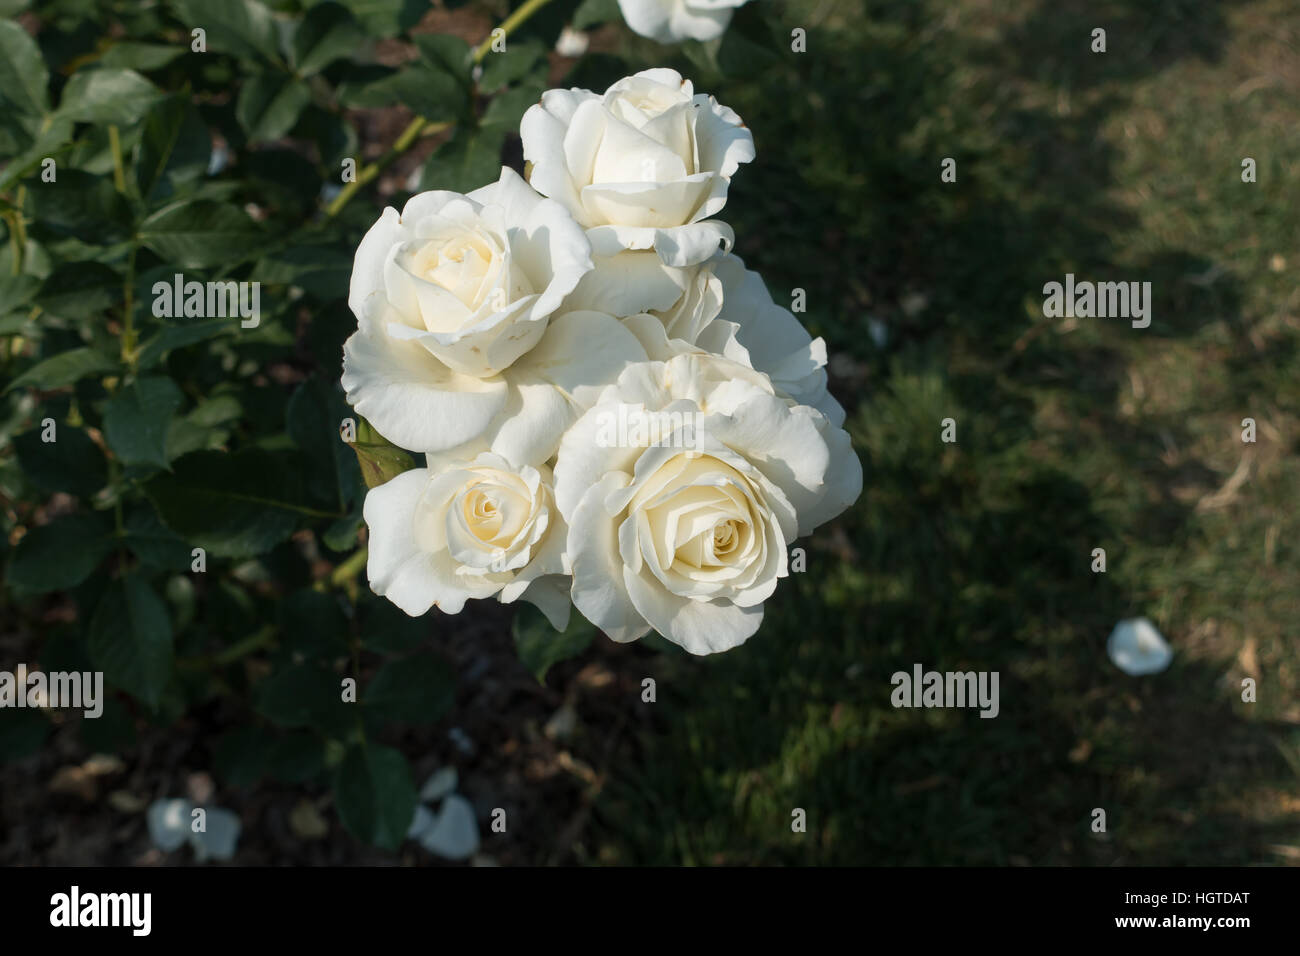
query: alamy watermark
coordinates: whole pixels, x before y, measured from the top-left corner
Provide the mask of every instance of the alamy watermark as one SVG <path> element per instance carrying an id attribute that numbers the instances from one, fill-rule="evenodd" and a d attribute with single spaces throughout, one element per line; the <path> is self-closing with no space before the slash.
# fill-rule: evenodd
<path id="1" fill-rule="evenodd" d="M 25 708 L 59 708 L 82 709 L 85 717 L 92 720 L 103 714 L 103 672 L 54 672 L 47 675 L 40 671 L 29 671 L 26 664 L 20 662 L 14 672 L 0 671 L 0 707 Z"/>
<path id="2" fill-rule="evenodd" d="M 119 893 L 83 893 L 78 885 L 72 885 L 69 892 L 51 895 L 50 926 L 61 928 L 94 927 L 129 927 L 135 937 L 150 936 L 151 924 L 152 894 L 147 892 Z"/>
<path id="3" fill-rule="evenodd" d="M 153 297 L 152 314 L 158 318 L 222 318 L 239 316 L 242 329 L 256 328 L 260 321 L 260 282 L 236 281 L 232 280 L 200 282 L 196 280 L 186 281 L 182 273 L 175 273 L 172 283 L 162 279 L 152 286 Z"/>
<path id="4" fill-rule="evenodd" d="M 922 664 L 916 663 L 911 674 L 904 671 L 895 672 L 890 679 L 894 689 L 891 695 L 891 704 L 896 708 L 980 708 L 980 718 L 995 718 L 1000 711 L 999 690 L 999 672 L 980 671 L 952 672 L 924 671 Z"/>
<path id="5" fill-rule="evenodd" d="M 1064 284 L 1054 281 L 1046 283 L 1043 287 L 1043 315 L 1048 318 L 1068 317 L 1073 318 L 1129 318 L 1133 328 L 1147 328 L 1151 321 L 1151 282 L 1099 282 L 1083 281 L 1076 283 L 1074 273 L 1067 273 Z"/>
<path id="6" fill-rule="evenodd" d="M 640 406 L 619 403 L 616 411 L 603 411 L 598 414 L 597 446 L 603 448 L 662 447 L 696 449 L 702 447 L 705 414 L 699 411 L 649 411 Z"/>

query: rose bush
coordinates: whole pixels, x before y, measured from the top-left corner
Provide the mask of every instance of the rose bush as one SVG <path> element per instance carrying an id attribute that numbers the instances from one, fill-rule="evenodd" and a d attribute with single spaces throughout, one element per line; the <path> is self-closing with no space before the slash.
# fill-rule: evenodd
<path id="1" fill-rule="evenodd" d="M 698 653 L 742 640 L 784 569 L 790 540 L 845 504 L 856 472 L 837 407 L 825 392 L 825 350 L 734 256 L 726 213 L 731 181 L 755 156 L 753 137 L 736 112 L 705 92 L 724 77 L 781 24 L 753 6 L 700 0 L 624 6 L 633 28 L 683 44 L 667 54 L 622 26 L 617 3 L 563 0 L 510 5 L 312 0 L 169 0 L 145 5 L 13 0 L 1 21 L 0 234 L 0 474 L 4 647 L 49 671 L 101 671 L 106 691 L 101 718 L 67 721 L 40 708 L 0 708 L 0 760 L 56 752 L 143 754 L 170 727 L 205 728 L 185 751 L 219 783 L 222 806 L 240 811 L 238 790 L 269 779 L 331 800 L 343 825 L 361 840 L 394 849 L 407 838 L 418 797 L 406 756 L 394 745 L 447 716 L 457 700 L 447 617 L 478 599 L 514 605 L 514 640 L 522 665 L 535 675 L 587 646 L 599 625 L 619 640 L 654 628 Z M 583 449 L 594 408 L 627 407 L 623 424 L 654 423 L 663 407 L 701 414 L 701 452 L 678 472 L 675 458 L 639 479 L 665 449 L 634 433 Z M 587 492 L 622 479 L 638 489 L 671 485 L 675 505 L 631 496 L 619 512 Z M 586 54 L 585 30 L 608 20 L 599 51 Z M 790 475 L 765 448 L 801 456 Z M 670 528 L 668 510 L 702 497 Z M 732 20 L 715 46 L 694 42 Z M 591 532 L 574 536 L 566 513 Z"/>

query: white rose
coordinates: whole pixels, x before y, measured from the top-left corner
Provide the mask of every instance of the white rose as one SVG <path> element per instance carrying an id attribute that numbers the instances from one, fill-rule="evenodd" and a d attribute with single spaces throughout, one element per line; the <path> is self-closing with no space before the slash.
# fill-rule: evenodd
<path id="1" fill-rule="evenodd" d="M 508 168 L 503 170 L 499 182 L 464 196 L 442 191 L 413 196 L 400 216 L 390 207 L 363 239 L 354 263 L 349 302 L 358 319 L 358 331 L 345 342 L 342 380 L 349 403 L 387 439 L 404 448 L 424 453 L 464 452 L 462 458 L 489 448 L 519 464 L 540 464 L 553 455 L 562 432 L 589 402 L 584 398 L 610 382 L 627 363 L 645 360 L 644 351 L 613 317 L 588 311 L 556 313 L 582 274 L 591 268 L 590 248 L 582 230 L 559 204 L 541 197 Z"/>
<path id="2" fill-rule="evenodd" d="M 409 615 L 417 616 L 436 606 L 448 614 L 460 613 L 467 599 L 497 596 L 505 604 L 522 597 L 536 603 L 560 630 L 567 625 L 568 601 L 546 576 L 564 574 L 563 553 L 565 530 L 554 502 L 549 468 L 526 466 L 517 469 L 500 457 L 486 452 L 471 461 L 455 461 L 437 469 L 412 469 L 369 491 L 362 510 L 369 529 L 368 579 L 374 592 L 389 599 Z"/>
<path id="3" fill-rule="evenodd" d="M 692 84 L 672 69 L 651 69 L 616 82 L 602 96 L 585 90 L 550 90 L 524 116 L 520 127 L 525 157 L 532 165 L 530 182 L 539 192 L 561 202 L 587 231 L 595 257 L 611 259 L 626 251 L 654 250 L 664 266 L 681 267 L 704 261 L 723 245 L 729 248 L 735 237 L 727 224 L 709 218 L 724 208 L 730 179 L 740 165 L 755 158 L 752 136 L 735 113 L 705 94 L 694 94 Z M 641 256 L 639 268 L 654 268 L 653 261 Z"/>
<path id="4" fill-rule="evenodd" d="M 774 302 L 762 278 L 734 254 L 724 254 L 682 271 L 686 287 L 669 307 L 647 311 L 660 320 L 669 339 L 723 355 L 768 375 L 777 392 L 797 404 L 811 405 L 821 411 L 836 428 L 843 424 L 845 411 L 827 391 L 827 351 L 823 338 L 813 338 L 794 314 Z M 651 358 L 662 360 L 667 357 L 662 348 L 650 349 Z M 640 329 L 633 329 L 645 345 L 648 341 Z M 669 355 L 683 351 L 680 345 L 670 349 Z"/>
<path id="5" fill-rule="evenodd" d="M 722 284 L 714 276 L 714 264 L 720 259 L 717 255 L 703 263 L 678 268 L 666 266 L 654 251 L 623 251 L 612 257 L 594 257 L 595 268 L 583 276 L 574 292 L 566 300 L 566 308 L 597 310 L 621 317 L 648 312 L 661 317 L 675 337 L 694 341 L 694 336 L 718 315 L 722 302 Z"/>
<path id="6" fill-rule="evenodd" d="M 742 260 L 735 255 L 724 255 L 709 263 L 721 285 L 722 306 L 714 322 L 733 327 L 736 340 L 746 351 L 748 364 L 769 376 L 778 391 L 797 403 L 815 406 L 836 428 L 843 424 L 845 411 L 827 390 L 827 349 L 822 337 L 813 338 L 794 314 L 774 302 L 758 272 L 746 269 Z M 707 324 L 701 338 L 709 337 Z"/>
<path id="7" fill-rule="evenodd" d="M 540 465 L 555 457 L 563 433 L 628 365 L 649 360 L 640 337 L 620 320 L 603 313 L 583 311 L 554 316 L 540 343 L 494 381 L 501 387 L 500 398 L 483 421 L 470 430 L 456 411 L 479 397 L 441 391 L 428 381 L 416 383 L 400 380 L 404 372 L 387 364 L 388 380 L 376 379 L 373 387 L 387 401 L 362 412 L 374 424 L 373 411 L 382 410 L 385 422 L 410 427 L 410 434 L 405 442 L 381 430 L 389 439 L 402 446 L 426 451 L 430 461 L 441 462 L 469 458 L 487 450 L 520 464 Z M 382 373 L 391 356 L 375 355 L 369 359 Z"/>
<path id="8" fill-rule="evenodd" d="M 358 246 L 349 292 L 349 304 L 358 316 L 366 313 L 385 323 L 390 336 L 416 342 L 455 373 L 487 378 L 509 366 L 542 338 L 549 317 L 592 265 L 589 245 L 579 227 L 558 203 L 542 198 L 509 168 L 503 168 L 499 181 L 467 194 L 433 190 L 412 197 L 400 213 L 389 206 Z"/>
<path id="9" fill-rule="evenodd" d="M 569 526 L 566 551 L 573 575 L 573 605 L 614 640 L 634 641 L 653 629 L 697 655 L 736 647 L 755 632 L 762 620 L 762 603 L 787 573 L 787 545 L 852 502 L 861 491 L 861 468 L 855 456 L 838 457 L 828 443 L 823 415 L 810 407 L 794 405 L 775 394 L 764 377 L 721 357 L 692 352 L 627 368 L 563 438 L 555 470 L 557 503 Z M 643 423 L 620 433 L 626 441 L 608 441 L 611 420 Z"/>
<path id="10" fill-rule="evenodd" d="M 620 9 L 629 26 L 634 32 L 662 43 L 678 42 L 685 39 L 707 41 L 721 35 L 729 24 L 734 9 L 743 5 L 748 0 L 618 0 Z"/>

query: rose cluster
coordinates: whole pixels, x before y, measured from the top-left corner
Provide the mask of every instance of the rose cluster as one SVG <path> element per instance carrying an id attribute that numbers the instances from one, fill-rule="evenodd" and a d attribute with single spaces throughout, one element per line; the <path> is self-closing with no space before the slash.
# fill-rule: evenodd
<path id="1" fill-rule="evenodd" d="M 861 468 L 842 425 L 846 413 L 827 391 L 825 345 L 771 298 L 761 278 L 732 253 L 733 230 L 720 218 L 732 176 L 755 156 L 753 138 L 738 116 L 670 69 L 651 69 L 616 82 L 603 95 L 584 90 L 549 90 L 520 122 L 528 180 L 505 167 L 496 182 L 466 194 L 434 190 L 411 197 L 400 213 L 388 207 L 357 248 L 348 300 L 359 327 L 345 345 L 343 386 L 354 409 L 391 443 L 425 455 L 425 467 L 407 471 L 368 492 L 369 585 L 407 613 L 459 612 L 468 598 L 531 601 L 561 630 L 573 607 L 615 641 L 633 641 L 653 630 L 698 655 L 734 648 L 758 630 L 764 601 L 789 571 L 789 545 L 853 503 L 861 491 Z"/>

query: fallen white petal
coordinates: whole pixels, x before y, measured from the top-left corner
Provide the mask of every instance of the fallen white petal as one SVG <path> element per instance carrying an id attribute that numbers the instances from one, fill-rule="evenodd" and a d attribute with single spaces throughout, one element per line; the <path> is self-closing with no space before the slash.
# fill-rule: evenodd
<path id="1" fill-rule="evenodd" d="M 446 798 L 441 809 L 433 823 L 418 838 L 420 845 L 430 852 L 447 859 L 458 860 L 469 859 L 479 848 L 479 839 L 477 823 L 471 804 L 461 796 L 453 794 Z"/>
<path id="2" fill-rule="evenodd" d="M 153 802 L 149 807 L 146 814 L 147 826 L 151 840 L 157 848 L 165 852 L 170 852 L 180 847 L 190 838 L 193 805 L 186 799 L 161 799 Z"/>
<path id="3" fill-rule="evenodd" d="M 234 855 L 242 826 L 238 816 L 231 811 L 221 808 L 211 807 L 206 809 L 206 831 L 190 833 L 190 840 L 195 850 L 196 858 L 200 861 L 211 859 L 226 861 L 231 859 Z"/>
<path id="4" fill-rule="evenodd" d="M 417 840 L 435 823 L 435 816 L 428 808 L 422 805 L 417 805 L 414 817 L 407 834 L 407 838 Z"/>
<path id="5" fill-rule="evenodd" d="M 1108 639 L 1107 649 L 1109 657 L 1116 666 L 1131 676 L 1140 676 L 1161 672 L 1168 666 L 1173 656 L 1172 648 L 1148 618 L 1137 618 L 1123 620 L 1118 623 Z"/>
<path id="6" fill-rule="evenodd" d="M 444 797 L 454 792 L 458 783 L 458 775 L 455 767 L 444 767 L 434 772 L 423 785 L 419 795 L 420 800 L 426 803 L 436 803 Z"/>

